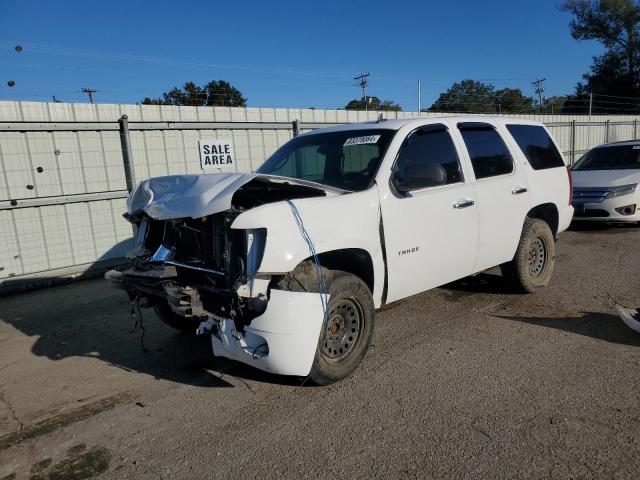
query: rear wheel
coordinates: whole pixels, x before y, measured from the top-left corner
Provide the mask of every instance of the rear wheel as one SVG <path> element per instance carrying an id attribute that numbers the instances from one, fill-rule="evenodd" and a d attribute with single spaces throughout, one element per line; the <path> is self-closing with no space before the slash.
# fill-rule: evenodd
<path id="1" fill-rule="evenodd" d="M 512 261 L 501 265 L 502 276 L 518 290 L 528 293 L 532 293 L 548 285 L 552 275 L 555 263 L 555 243 L 552 231 L 547 223 L 542 220 L 533 218 L 526 218 L 516 253 Z"/>

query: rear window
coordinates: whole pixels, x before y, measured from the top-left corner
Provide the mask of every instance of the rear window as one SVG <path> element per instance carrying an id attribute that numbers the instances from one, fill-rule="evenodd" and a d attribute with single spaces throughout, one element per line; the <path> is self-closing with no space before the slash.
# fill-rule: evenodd
<path id="1" fill-rule="evenodd" d="M 565 166 L 561 155 L 554 144 L 551 138 L 544 128 L 540 126 L 530 125 L 507 125 L 507 129 L 511 134 L 526 157 L 532 168 L 536 170 L 560 167 Z"/>
<path id="2" fill-rule="evenodd" d="M 627 145 L 625 146 L 614 146 L 595 148 L 586 153 L 572 168 L 572 170 L 580 171 L 593 170 L 611 170 L 640 169 L 640 146 Z"/>

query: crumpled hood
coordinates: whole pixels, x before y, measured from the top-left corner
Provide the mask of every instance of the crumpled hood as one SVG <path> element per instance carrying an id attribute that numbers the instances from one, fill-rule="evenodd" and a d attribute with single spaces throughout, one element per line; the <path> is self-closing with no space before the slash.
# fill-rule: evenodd
<path id="1" fill-rule="evenodd" d="M 140 182 L 130 195 L 128 201 L 128 208 L 130 215 L 142 211 L 153 219 L 162 220 L 187 217 L 198 218 L 229 209 L 231 205 L 231 199 L 236 190 L 253 179 L 258 174 L 226 173 L 212 174 L 173 175 L 153 178 Z"/>
<path id="2" fill-rule="evenodd" d="M 150 217 L 157 220 L 164 220 L 178 218 L 199 218 L 231 209 L 233 196 L 238 189 L 256 178 L 265 179 L 272 182 L 300 185 L 327 192 L 342 193 L 334 189 L 311 182 L 289 178 L 253 173 L 218 173 L 216 174 L 203 174 L 175 175 L 152 178 L 139 183 L 129 196 L 127 203 L 129 214 L 144 212 Z"/>
<path id="3" fill-rule="evenodd" d="M 572 171 L 573 183 L 574 187 L 608 187 L 640 183 L 640 170 L 585 170 L 583 171 L 577 170 Z"/>

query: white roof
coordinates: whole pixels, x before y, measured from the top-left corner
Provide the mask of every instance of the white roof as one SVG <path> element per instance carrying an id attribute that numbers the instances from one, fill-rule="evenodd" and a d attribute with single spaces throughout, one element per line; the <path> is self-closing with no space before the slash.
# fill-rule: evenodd
<path id="1" fill-rule="evenodd" d="M 379 121 L 371 121 L 338 125 L 311 131 L 304 134 L 305 135 L 330 132 L 354 130 L 380 129 L 397 130 L 407 125 L 417 126 L 433 123 L 439 123 L 445 120 L 455 123 L 460 122 L 487 122 L 496 124 L 513 124 L 542 125 L 542 123 L 534 121 L 501 116 L 479 115 L 445 115 L 441 116 L 428 116 L 416 118 L 400 119 L 395 119 Z"/>

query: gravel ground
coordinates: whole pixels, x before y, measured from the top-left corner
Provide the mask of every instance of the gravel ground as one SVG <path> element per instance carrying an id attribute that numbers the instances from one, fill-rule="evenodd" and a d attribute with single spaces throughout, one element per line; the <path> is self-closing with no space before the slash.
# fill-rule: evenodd
<path id="1" fill-rule="evenodd" d="M 496 272 L 488 272 L 391 304 L 378 313 L 374 345 L 355 374 L 343 382 L 327 387 L 300 386 L 298 381 L 269 375 L 211 356 L 207 338 L 185 338 L 161 324 L 150 311 L 144 312 L 146 334 L 142 351 L 139 329 L 133 330 L 125 294 L 96 279 L 0 298 L 0 479 L 156 478 L 396 478 L 400 477 L 495 478 L 636 478 L 640 469 L 640 336 L 626 327 L 615 315 L 608 294 L 623 304 L 640 305 L 640 229 L 634 226 L 566 231 L 558 245 L 558 260 L 552 284 L 542 293 L 525 296 L 508 293 Z"/>

